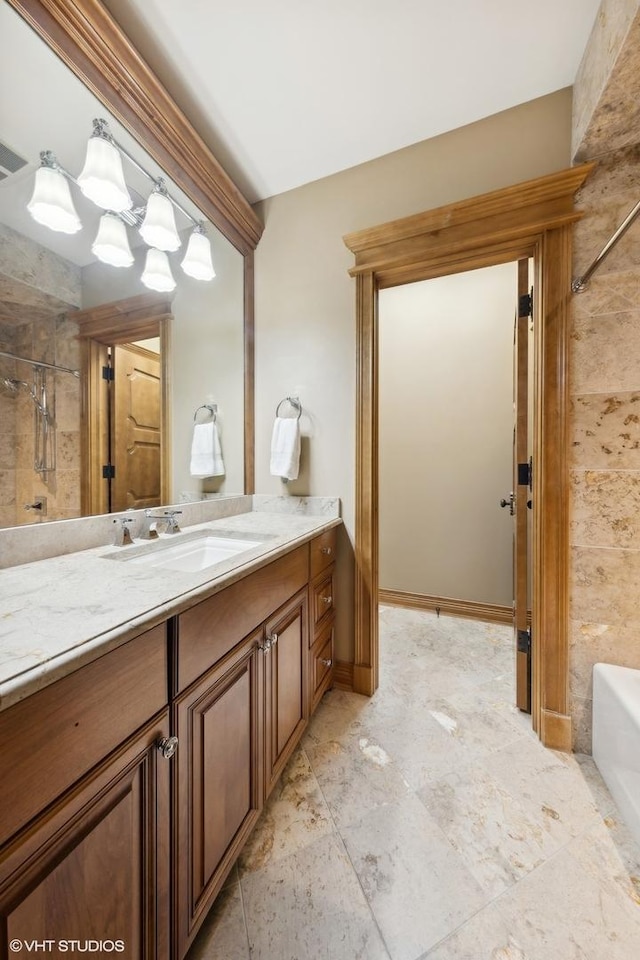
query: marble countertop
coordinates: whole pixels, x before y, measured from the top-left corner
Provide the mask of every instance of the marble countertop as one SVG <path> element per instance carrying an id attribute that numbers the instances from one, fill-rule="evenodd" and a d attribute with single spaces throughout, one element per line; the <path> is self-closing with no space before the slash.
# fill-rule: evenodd
<path id="1" fill-rule="evenodd" d="M 264 538 L 260 545 L 195 574 L 119 561 L 130 552 L 138 553 L 143 540 L 126 547 L 102 546 L 0 570 L 0 711 L 150 628 L 288 552 L 323 531 L 341 523 L 337 510 L 315 514 L 282 510 L 272 501 L 260 509 L 184 527 L 185 536 L 200 529 Z M 182 534 L 160 536 L 177 544 Z"/>

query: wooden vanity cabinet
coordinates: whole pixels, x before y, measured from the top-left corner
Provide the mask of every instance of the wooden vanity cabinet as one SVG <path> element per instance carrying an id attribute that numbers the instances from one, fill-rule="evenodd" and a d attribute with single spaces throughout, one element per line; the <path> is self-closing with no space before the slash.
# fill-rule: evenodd
<path id="1" fill-rule="evenodd" d="M 260 648 L 263 633 L 261 629 L 251 634 L 177 698 L 175 709 L 175 728 L 180 744 L 177 757 L 175 785 L 175 915 L 176 957 L 184 955 L 258 817 L 263 801 L 262 751 L 264 704 L 264 656 Z"/>
<path id="2" fill-rule="evenodd" d="M 264 628 L 265 698 L 265 799 L 269 795 L 301 736 L 309 716 L 308 705 L 308 611 L 307 590 L 303 589 L 295 596 L 266 623 Z"/>
<path id="3" fill-rule="evenodd" d="M 0 729 L 8 754 L 10 775 L 0 781 L 2 836 L 0 843 L 0 955 L 8 957 L 10 940 L 30 941 L 124 941 L 124 956 L 149 960 L 169 956 L 170 876 L 170 761 L 163 757 L 157 746 L 170 737 L 166 676 L 166 630 L 159 626 L 0 714 Z M 72 950 L 70 945 L 48 951 L 53 957 Z"/>
<path id="4" fill-rule="evenodd" d="M 331 528 L 313 540 L 310 546 L 310 563 L 312 579 L 310 585 L 311 604 L 310 608 L 309 653 L 310 711 L 314 711 L 323 695 L 332 686 L 335 669 L 334 642 L 335 608 L 334 580 L 335 574 L 336 529 Z"/>

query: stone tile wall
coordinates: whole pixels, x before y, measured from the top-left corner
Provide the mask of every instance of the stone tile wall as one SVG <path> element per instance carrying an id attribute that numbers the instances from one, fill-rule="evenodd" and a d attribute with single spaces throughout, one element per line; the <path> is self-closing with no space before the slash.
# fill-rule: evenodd
<path id="1" fill-rule="evenodd" d="M 571 502 L 570 687 L 575 749 L 582 753 L 591 751 L 592 666 L 600 661 L 640 668 L 640 223 L 635 223 L 598 270 L 583 292 L 573 297 L 571 356 Z M 574 276 L 583 272 L 640 197 L 640 146 L 617 149 L 597 159 L 599 164 L 576 198 L 576 205 L 585 215 L 576 227 L 574 241 Z"/>

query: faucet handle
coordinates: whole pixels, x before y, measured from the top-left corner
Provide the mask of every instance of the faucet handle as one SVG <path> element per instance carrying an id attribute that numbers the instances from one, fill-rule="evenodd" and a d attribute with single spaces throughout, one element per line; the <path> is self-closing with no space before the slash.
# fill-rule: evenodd
<path id="1" fill-rule="evenodd" d="M 123 546 L 128 544 L 132 544 L 132 538 L 128 525 L 134 522 L 133 518 L 123 517 L 118 517 L 113 520 L 113 523 L 120 524 L 120 529 L 116 529 L 115 545 Z"/>

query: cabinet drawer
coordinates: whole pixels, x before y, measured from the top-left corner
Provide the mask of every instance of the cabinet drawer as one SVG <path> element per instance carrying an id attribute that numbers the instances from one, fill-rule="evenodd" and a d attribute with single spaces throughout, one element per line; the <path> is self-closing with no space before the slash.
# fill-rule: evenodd
<path id="1" fill-rule="evenodd" d="M 313 623 L 314 627 L 320 623 L 323 619 L 333 613 L 334 609 L 333 580 L 333 567 L 326 576 L 322 576 L 314 586 L 312 590 L 313 616 Z M 313 636 L 309 639 L 313 642 L 314 638 Z"/>
<path id="2" fill-rule="evenodd" d="M 312 540 L 310 546 L 310 574 L 312 580 L 335 561 L 336 550 L 336 528 L 331 528 Z"/>
<path id="3" fill-rule="evenodd" d="M 294 594 L 306 585 L 308 580 L 308 547 L 304 545 L 228 587 L 212 597 L 197 604 L 178 617 L 178 691 L 183 690 L 192 682 L 225 655 Z"/>
<path id="4" fill-rule="evenodd" d="M 330 684 L 333 672 L 334 658 L 334 624 L 332 620 L 320 633 L 310 653 L 312 660 L 312 681 L 313 685 L 312 700 L 312 709 L 314 709 L 323 694 Z"/>
<path id="5" fill-rule="evenodd" d="M 0 844 L 110 753 L 168 703 L 166 624 L 162 624 L 152 629 L 0 713 L 0 741 L 3 745 L 5 770 L 11 775 L 0 778 Z"/>

